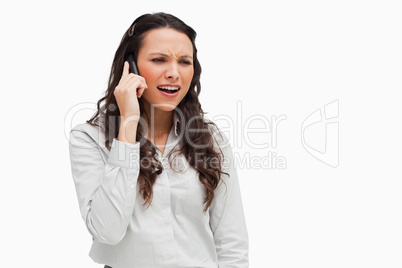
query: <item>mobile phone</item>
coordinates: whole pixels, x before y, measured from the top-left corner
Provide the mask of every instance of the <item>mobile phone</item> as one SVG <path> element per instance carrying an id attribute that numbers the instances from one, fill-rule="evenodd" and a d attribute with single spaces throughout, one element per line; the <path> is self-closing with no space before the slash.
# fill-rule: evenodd
<path id="1" fill-rule="evenodd" d="M 131 73 L 135 73 L 133 74 L 139 75 L 138 69 L 136 64 L 134 60 L 134 58 L 132 54 L 129 54 L 129 55 L 126 60 L 127 62 L 128 60 L 129 66 L 129 72 Z"/>

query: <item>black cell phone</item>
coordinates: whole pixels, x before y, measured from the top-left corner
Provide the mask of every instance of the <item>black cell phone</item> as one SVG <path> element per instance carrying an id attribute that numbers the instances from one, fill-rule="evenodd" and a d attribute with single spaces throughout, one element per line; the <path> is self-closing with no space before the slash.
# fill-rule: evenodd
<path id="1" fill-rule="evenodd" d="M 129 65 L 129 72 L 131 73 L 135 73 L 133 74 L 139 75 L 138 69 L 136 64 L 134 60 L 134 58 L 132 54 L 131 54 L 127 57 L 126 61 L 128 61 Z"/>

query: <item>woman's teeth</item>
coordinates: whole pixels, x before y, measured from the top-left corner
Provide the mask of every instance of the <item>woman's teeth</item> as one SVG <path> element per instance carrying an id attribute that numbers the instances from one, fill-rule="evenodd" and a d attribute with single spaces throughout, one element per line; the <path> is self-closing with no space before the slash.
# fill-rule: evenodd
<path id="1" fill-rule="evenodd" d="M 165 92 L 172 93 L 177 91 L 178 89 L 179 91 L 179 87 L 163 86 L 159 86 L 161 87 L 157 87 L 158 89 L 163 91 Z"/>
<path id="2" fill-rule="evenodd" d="M 177 90 L 180 88 L 176 87 L 165 86 L 161 87 L 158 87 L 158 89 L 162 89 L 173 90 Z"/>

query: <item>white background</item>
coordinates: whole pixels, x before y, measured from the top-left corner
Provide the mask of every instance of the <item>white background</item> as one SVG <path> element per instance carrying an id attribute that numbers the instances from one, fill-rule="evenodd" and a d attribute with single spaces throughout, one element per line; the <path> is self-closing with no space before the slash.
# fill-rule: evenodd
<path id="1" fill-rule="evenodd" d="M 196 30 L 199 58 L 203 68 L 201 102 L 210 119 L 222 115 L 230 116 L 240 130 L 248 118 L 258 115 L 269 119 L 273 116 L 287 115 L 278 125 L 276 148 L 257 149 L 244 143 L 232 142 L 233 150 L 239 155 L 265 156 L 270 151 L 286 159 L 286 169 L 262 168 L 245 166 L 238 170 L 250 240 L 250 267 L 294 268 L 299 267 L 401 267 L 402 233 L 401 119 L 402 111 L 400 103 L 402 60 L 402 9 L 397 1 L 249 1 L 227 1 L 78 1 L 26 1 L 2 2 L 0 8 L 1 47 L 0 52 L 1 77 L 2 153 L 0 200 L 2 218 L 0 231 L 2 246 L 2 265 L 9 267 L 100 267 L 87 256 L 92 241 L 80 216 L 71 174 L 65 125 L 65 118 L 71 108 L 78 104 L 94 105 L 105 89 L 113 56 L 123 34 L 135 18 L 144 13 L 162 11 L 176 15 Z M 301 125 L 312 112 L 335 100 L 339 100 L 339 165 L 334 168 L 312 157 L 303 147 L 301 141 Z M 254 133 L 253 141 L 258 144 L 270 141 L 271 135 Z M 87 108 L 87 114 L 80 113 L 71 124 L 81 123 L 93 113 Z M 239 101 L 243 123 L 236 117 Z"/>

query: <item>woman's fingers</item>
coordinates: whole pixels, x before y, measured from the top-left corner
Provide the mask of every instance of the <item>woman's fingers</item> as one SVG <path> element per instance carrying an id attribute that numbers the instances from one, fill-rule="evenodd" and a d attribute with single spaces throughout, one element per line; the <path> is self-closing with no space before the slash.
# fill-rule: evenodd
<path id="1" fill-rule="evenodd" d="M 137 80 L 138 78 L 144 85 L 145 83 L 145 87 L 147 87 L 146 82 L 144 78 L 140 76 L 129 72 L 129 65 L 127 61 L 125 61 L 124 64 L 123 68 L 123 72 L 120 80 L 118 86 L 124 87 L 129 84 L 132 84 L 133 80 Z"/>
<path id="2" fill-rule="evenodd" d="M 131 85 L 130 86 L 130 87 L 134 87 L 136 91 L 136 94 L 137 98 L 140 98 L 142 95 L 145 89 L 149 88 L 148 87 L 145 82 L 145 80 L 143 81 L 140 80 L 139 82 L 138 80 L 136 81 Z"/>
<path id="3" fill-rule="evenodd" d="M 123 71 L 122 76 L 119 82 L 114 91 L 114 95 L 121 114 L 125 116 L 139 115 L 139 103 L 137 99 L 141 97 L 145 89 L 149 88 L 148 87 L 144 78 L 138 75 L 129 72 L 129 66 L 128 62 L 124 62 Z"/>
<path id="4" fill-rule="evenodd" d="M 141 98 L 142 95 L 146 88 L 144 87 L 140 88 L 138 88 L 137 93 L 137 98 Z"/>
<path id="5" fill-rule="evenodd" d="M 132 89 L 136 90 L 140 88 L 147 88 L 147 85 L 144 78 L 137 75 L 131 74 L 123 81 L 123 82 L 121 86 L 123 88 Z"/>
<path id="6" fill-rule="evenodd" d="M 127 61 L 125 61 L 124 64 L 123 68 L 123 72 L 121 78 L 119 82 L 119 85 L 129 74 L 129 65 Z"/>

